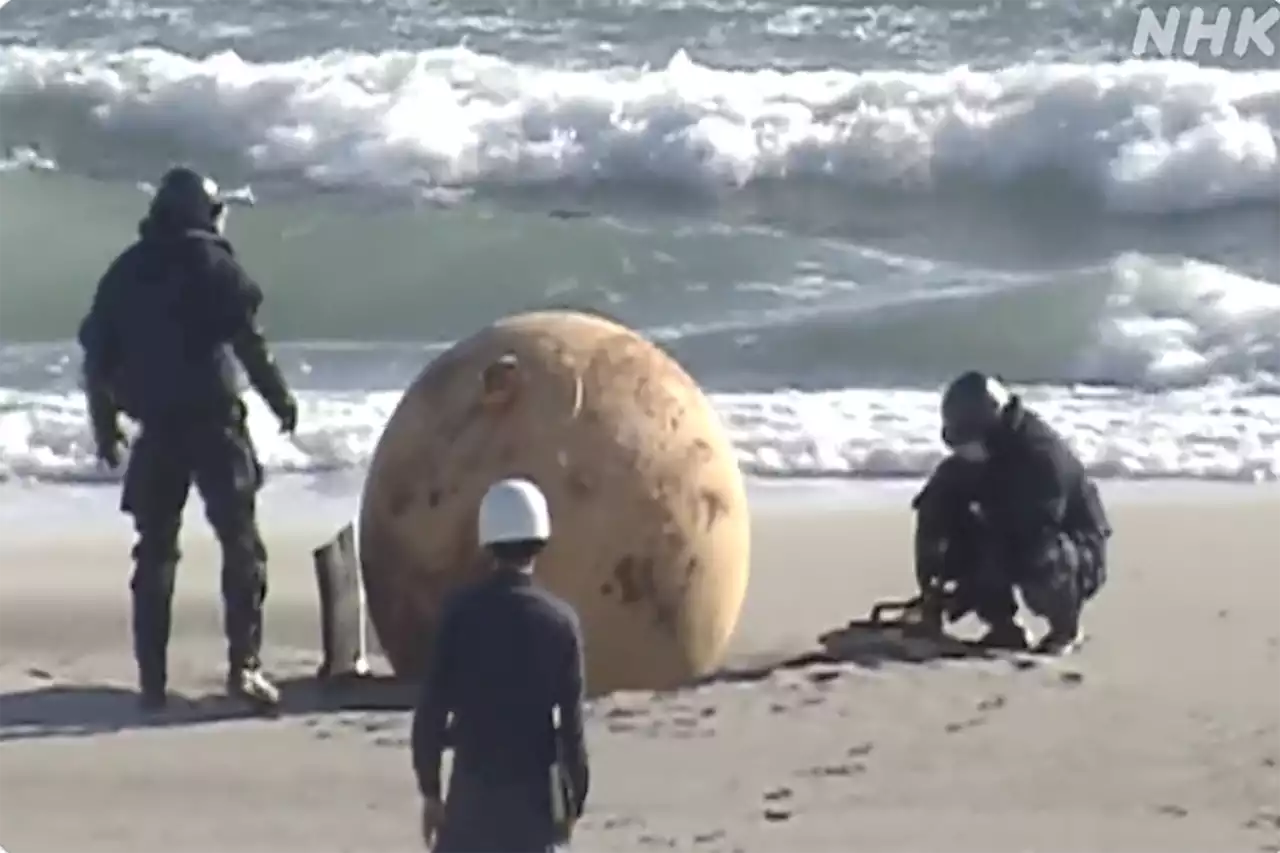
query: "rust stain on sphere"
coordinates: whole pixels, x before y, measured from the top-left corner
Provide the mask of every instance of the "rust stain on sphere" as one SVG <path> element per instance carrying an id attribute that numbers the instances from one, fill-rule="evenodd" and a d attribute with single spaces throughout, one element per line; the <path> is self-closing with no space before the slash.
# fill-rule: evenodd
<path id="1" fill-rule="evenodd" d="M 733 449 L 714 410 L 697 385 L 672 358 L 638 334 L 607 319 L 556 310 L 507 317 L 459 343 L 428 365 L 409 387 L 389 421 L 373 455 L 358 522 L 361 560 L 371 620 L 394 670 L 403 677 L 418 678 L 432 638 L 441 601 L 449 590 L 487 570 L 476 539 L 476 512 L 483 493 L 493 481 L 510 476 L 530 477 L 546 493 L 552 514 L 553 539 L 536 566 L 539 579 L 577 608 L 586 638 L 588 689 L 593 696 L 621 689 L 669 689 L 711 672 L 720 663 L 745 598 L 749 567 L 749 516 L 744 487 Z"/>

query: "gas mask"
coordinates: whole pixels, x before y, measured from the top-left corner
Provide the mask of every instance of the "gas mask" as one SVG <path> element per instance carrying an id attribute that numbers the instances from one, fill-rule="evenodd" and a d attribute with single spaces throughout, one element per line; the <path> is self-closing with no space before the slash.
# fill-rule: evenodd
<path id="1" fill-rule="evenodd" d="M 980 440 L 975 440 L 956 445 L 952 449 L 953 453 L 958 457 L 966 461 L 979 464 L 987 461 L 989 457 L 989 453 L 984 443 Z"/>
<path id="2" fill-rule="evenodd" d="M 224 203 L 217 203 L 214 210 L 212 224 L 215 233 L 221 236 L 225 235 L 228 216 L 228 206 Z"/>

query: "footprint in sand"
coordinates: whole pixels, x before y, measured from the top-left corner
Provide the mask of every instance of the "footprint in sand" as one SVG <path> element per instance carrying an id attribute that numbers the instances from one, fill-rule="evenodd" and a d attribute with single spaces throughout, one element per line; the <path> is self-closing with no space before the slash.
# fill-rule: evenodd
<path id="1" fill-rule="evenodd" d="M 983 725 L 988 721 L 987 714 L 1004 707 L 1007 701 L 1002 695 L 996 695 L 980 701 L 977 706 L 978 715 L 965 720 L 949 723 L 944 728 L 947 733 L 952 734 Z"/>
<path id="2" fill-rule="evenodd" d="M 361 727 L 365 733 L 373 734 L 385 731 L 394 728 L 398 726 L 398 721 L 392 720 L 372 720 L 361 723 Z"/>
<path id="3" fill-rule="evenodd" d="M 633 708 L 625 707 L 612 707 L 607 710 L 604 715 L 607 730 L 613 733 L 620 733 L 633 731 L 637 729 L 642 721 L 649 717 L 650 712 L 649 708 L 637 707 Z"/>
<path id="4" fill-rule="evenodd" d="M 765 820 L 769 822 L 780 822 L 789 820 L 792 816 L 792 811 L 781 804 L 790 800 L 793 794 L 790 788 L 780 787 L 766 792 L 763 798 L 767 804 L 762 813 Z"/>
<path id="5" fill-rule="evenodd" d="M 851 762 L 844 764 L 839 764 L 815 766 L 801 772 L 800 775 L 811 778 L 830 778 L 854 776 L 866 772 L 866 765 L 860 762 Z"/>
<path id="6" fill-rule="evenodd" d="M 599 716 L 604 718 L 607 731 L 614 734 L 635 733 L 645 737 L 656 737 L 669 736 L 682 739 L 714 737 L 715 733 L 714 720 L 718 710 L 713 706 L 701 706 L 694 704 L 670 702 L 662 702 L 643 705 L 617 705 L 603 709 Z"/>
<path id="7" fill-rule="evenodd" d="M 807 679 L 811 684 L 822 686 L 839 679 L 847 673 L 845 668 L 816 668 L 807 672 Z"/>
<path id="8" fill-rule="evenodd" d="M 979 711 L 986 712 L 995 710 L 1004 707 L 1006 703 L 1005 697 L 1001 695 L 995 695 L 979 702 L 977 707 Z"/>
<path id="9" fill-rule="evenodd" d="M 862 774 L 868 770 L 864 761 L 854 760 L 852 761 L 815 766 L 799 771 L 799 775 L 810 778 L 827 778 L 848 777 Z M 847 758 L 854 759 L 864 758 L 872 753 L 874 749 L 874 743 L 866 742 L 848 748 L 845 754 Z"/>
<path id="10" fill-rule="evenodd" d="M 798 695 L 790 705 L 784 702 L 775 702 L 768 706 L 771 714 L 784 714 L 804 708 L 821 705 L 827 702 L 829 697 L 823 692 L 813 694 Z"/>
<path id="11" fill-rule="evenodd" d="M 642 828 L 645 824 L 644 820 L 636 817 L 623 815 L 610 815 L 602 818 L 588 814 L 583 819 L 580 825 L 584 827 L 594 826 L 598 823 L 599 827 L 606 831 L 616 831 L 628 828 Z"/>
<path id="12" fill-rule="evenodd" d="M 1180 819 L 1188 816 L 1189 812 L 1186 808 L 1176 805 L 1162 805 L 1155 808 L 1156 813 L 1161 815 Z"/>
<path id="13" fill-rule="evenodd" d="M 639 845 L 647 847 L 657 847 L 672 848 L 676 847 L 677 840 L 673 838 L 653 835 L 643 835 L 638 839 Z"/>
<path id="14" fill-rule="evenodd" d="M 715 735 L 715 727 L 706 727 L 702 725 L 704 717 L 698 716 L 680 716 L 670 720 L 670 729 L 661 725 L 655 725 L 649 732 L 654 735 L 669 734 L 678 739 L 708 738 Z"/>
<path id="15" fill-rule="evenodd" d="M 961 721 L 949 723 L 944 727 L 945 732 L 949 734 L 959 733 L 968 729 L 977 727 L 985 722 L 984 718 L 979 717 Z"/>

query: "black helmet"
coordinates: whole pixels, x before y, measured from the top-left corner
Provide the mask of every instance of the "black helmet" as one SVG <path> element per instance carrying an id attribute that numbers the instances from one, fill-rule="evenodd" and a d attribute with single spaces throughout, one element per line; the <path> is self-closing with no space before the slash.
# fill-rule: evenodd
<path id="1" fill-rule="evenodd" d="M 189 227 L 214 227 L 225 207 L 225 202 L 215 181 L 187 167 L 175 167 L 167 171 L 161 179 L 151 204 L 151 215 L 170 219 Z"/>
<path id="2" fill-rule="evenodd" d="M 984 440 L 999 423 L 1005 409 L 1011 401 L 1012 395 L 999 379 L 977 371 L 968 371 L 952 381 L 943 394 L 941 409 L 942 421 L 942 438 L 945 444 L 952 449 Z"/>

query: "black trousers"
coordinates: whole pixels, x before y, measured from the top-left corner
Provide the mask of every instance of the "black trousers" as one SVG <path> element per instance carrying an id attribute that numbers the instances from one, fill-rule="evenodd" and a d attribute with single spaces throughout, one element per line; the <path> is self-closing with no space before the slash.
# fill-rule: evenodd
<path id="1" fill-rule="evenodd" d="M 952 614 L 972 611 L 991 626 L 1011 621 L 1017 613 L 1016 591 L 1020 591 L 1028 608 L 1062 630 L 1075 630 L 1083 604 L 1096 595 L 1106 581 L 1105 541 L 1101 538 L 1061 531 L 1025 553 L 1009 554 L 971 509 L 972 478 L 976 474 L 969 464 L 954 458 L 943 463 L 913 504 L 917 514 L 916 541 L 916 571 L 922 590 L 935 578 L 953 584 Z"/>
<path id="2" fill-rule="evenodd" d="M 1002 559 L 999 553 L 983 548 L 972 557 L 949 567 L 948 572 L 958 576 L 957 593 L 960 599 L 970 605 L 982 620 L 993 625 L 1011 621 L 1018 611 L 1015 590 L 1019 590 L 1029 610 L 1048 620 L 1051 626 L 1072 633 L 1077 629 L 1081 611 L 1085 603 L 1094 596 L 1105 580 L 1105 556 L 1102 545 L 1060 532 L 1034 551 L 1017 560 Z"/>
<path id="3" fill-rule="evenodd" d="M 499 783 L 479 779 L 464 766 L 452 773 L 445 805 L 445 818 L 433 849 L 434 853 L 540 853 L 557 850 L 550 815 L 549 780 L 536 775 L 522 782 L 510 781 Z"/>
<path id="4" fill-rule="evenodd" d="M 261 647 L 264 601 L 267 593 L 265 549 L 256 520 L 256 499 L 263 480 L 262 469 L 243 419 L 227 422 L 144 428 L 132 449 L 124 479 L 121 509 L 132 516 L 137 538 L 133 549 L 134 571 L 131 579 L 134 649 L 144 687 L 162 687 L 167 679 L 166 654 L 171 628 L 171 612 L 183 512 L 193 483 L 203 500 L 206 516 L 218 539 L 222 553 L 221 585 L 230 669 L 257 668 Z"/>

